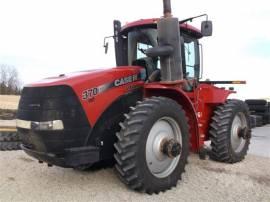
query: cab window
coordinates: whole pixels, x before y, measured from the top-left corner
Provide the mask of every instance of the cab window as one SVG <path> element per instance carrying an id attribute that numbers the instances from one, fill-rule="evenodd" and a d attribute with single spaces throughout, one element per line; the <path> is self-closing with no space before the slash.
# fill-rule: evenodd
<path id="1" fill-rule="evenodd" d="M 145 51 L 149 48 L 151 48 L 157 46 L 157 33 L 156 29 L 150 28 L 146 28 L 148 29 L 136 29 L 128 33 L 128 64 L 131 65 L 132 65 L 133 61 L 143 58 L 148 57 L 145 55 Z"/>
<path id="2" fill-rule="evenodd" d="M 194 46 L 194 42 L 189 42 L 191 43 L 186 43 L 184 44 L 185 50 L 185 54 L 186 70 L 186 75 L 189 79 L 189 77 L 193 78 L 195 77 L 195 73 L 194 69 L 195 65 L 195 55 Z"/>
<path id="3" fill-rule="evenodd" d="M 139 42 L 137 44 L 137 55 L 136 59 L 139 59 L 147 57 L 147 55 L 145 53 L 146 50 L 153 47 L 152 45 Z"/>
<path id="4" fill-rule="evenodd" d="M 184 60 L 183 64 L 185 76 L 188 80 L 189 79 L 199 78 L 199 65 L 200 67 L 199 60 L 199 56 L 198 41 L 195 39 L 194 39 L 187 37 L 184 36 L 184 45 L 182 46 L 184 49 Z"/>
<path id="5" fill-rule="evenodd" d="M 135 29 L 129 32 L 127 37 L 128 47 L 128 65 L 132 65 L 135 61 L 143 58 L 147 58 L 145 51 L 150 48 L 158 46 L 157 34 L 157 30 L 153 28 L 147 28 L 143 29 Z M 183 71 L 185 79 L 199 79 L 200 71 L 200 58 L 198 40 L 189 36 L 190 35 L 181 34 L 182 42 L 181 41 L 182 51 Z M 160 69 L 160 64 L 159 57 L 153 59 L 155 69 Z"/>

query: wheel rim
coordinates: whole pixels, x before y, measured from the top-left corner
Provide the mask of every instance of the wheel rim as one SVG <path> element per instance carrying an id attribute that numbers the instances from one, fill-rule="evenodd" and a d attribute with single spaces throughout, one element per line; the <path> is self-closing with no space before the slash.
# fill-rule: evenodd
<path id="1" fill-rule="evenodd" d="M 153 175 L 159 178 L 163 178 L 169 176 L 175 169 L 180 159 L 181 155 L 181 154 L 174 158 L 171 158 L 163 153 L 160 148 L 162 147 L 162 144 L 165 140 L 174 139 L 180 143 L 181 146 L 182 144 L 182 136 L 180 128 L 178 124 L 174 119 L 167 117 L 163 117 L 156 122 L 151 129 L 148 136 L 146 144 L 146 160 L 148 168 Z"/>
<path id="2" fill-rule="evenodd" d="M 247 121 L 245 115 L 242 113 L 238 113 L 235 117 L 232 123 L 231 134 L 231 145 L 233 150 L 237 153 L 241 152 L 245 145 L 246 141 L 246 140 L 241 137 L 239 137 L 239 131 L 244 128 L 247 127 Z"/>

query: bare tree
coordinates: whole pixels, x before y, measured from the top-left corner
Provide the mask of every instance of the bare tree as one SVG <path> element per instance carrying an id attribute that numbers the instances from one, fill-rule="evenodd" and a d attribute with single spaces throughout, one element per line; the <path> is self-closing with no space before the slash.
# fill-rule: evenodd
<path id="1" fill-rule="evenodd" d="M 19 77 L 17 69 L 13 66 L 8 65 L 4 64 L 0 64 L 0 94 L 20 94 L 21 87 L 21 83 Z"/>

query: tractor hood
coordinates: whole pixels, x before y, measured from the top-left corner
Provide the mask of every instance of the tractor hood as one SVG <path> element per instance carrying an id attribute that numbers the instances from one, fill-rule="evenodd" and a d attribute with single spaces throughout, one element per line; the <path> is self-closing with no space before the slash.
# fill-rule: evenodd
<path id="1" fill-rule="evenodd" d="M 41 87 L 61 85 L 67 85 L 73 88 L 84 85 L 84 84 L 88 85 L 88 86 L 92 84 L 97 86 L 114 80 L 120 78 L 133 75 L 136 74 L 142 74 L 141 76 L 141 77 L 145 77 L 143 74 L 145 74 L 145 72 L 143 68 L 138 66 L 123 66 L 121 67 L 117 67 L 109 69 L 99 69 L 82 71 L 58 75 L 60 76 L 46 78 L 37 82 L 32 83 L 25 86 L 26 87 Z"/>
<path id="2" fill-rule="evenodd" d="M 44 79 L 38 82 L 27 85 L 23 90 L 21 97 L 34 97 L 41 96 L 43 100 L 49 97 L 61 99 L 66 97 L 64 90 L 68 88 L 72 90 L 76 95 L 85 111 L 88 119 L 91 125 L 94 125 L 97 120 L 105 109 L 111 105 L 118 98 L 130 92 L 143 86 L 146 77 L 146 73 L 144 67 L 134 66 L 122 66 L 115 68 L 84 71 L 72 73 Z"/>

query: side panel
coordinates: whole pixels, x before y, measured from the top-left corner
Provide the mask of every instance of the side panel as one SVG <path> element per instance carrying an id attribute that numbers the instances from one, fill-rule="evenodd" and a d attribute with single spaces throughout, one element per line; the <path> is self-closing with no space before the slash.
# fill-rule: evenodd
<path id="1" fill-rule="evenodd" d="M 87 87 L 87 86 L 82 87 L 74 88 L 77 95 L 80 99 L 82 105 L 85 111 L 89 121 L 92 126 L 94 126 L 100 117 L 107 108 L 116 100 L 121 96 L 128 93 L 134 89 L 142 87 L 144 83 L 145 82 L 138 78 L 138 80 L 136 81 L 124 84 L 125 83 L 120 84 L 120 82 L 125 82 L 126 78 L 132 77 L 135 76 L 139 76 L 138 72 L 134 74 L 130 74 L 127 76 L 123 75 L 119 75 L 118 78 L 101 85 Z M 94 89 L 98 89 L 98 94 L 92 96 L 87 99 L 84 98 L 85 91 L 92 90 Z M 121 111 L 118 112 L 121 113 Z"/>
<path id="2" fill-rule="evenodd" d="M 145 87 L 145 97 L 158 96 L 162 96 L 170 98 L 174 100 L 180 104 L 183 108 L 185 112 L 188 119 L 190 130 L 191 140 L 190 138 L 191 144 L 191 150 L 194 152 L 199 152 L 200 148 L 203 147 L 203 139 L 201 139 L 199 135 L 198 120 L 196 115 L 196 111 L 191 100 L 189 98 L 184 91 L 182 91 L 180 87 L 174 86 L 162 85 L 158 83 L 152 83 L 150 84 L 146 84 Z"/>

